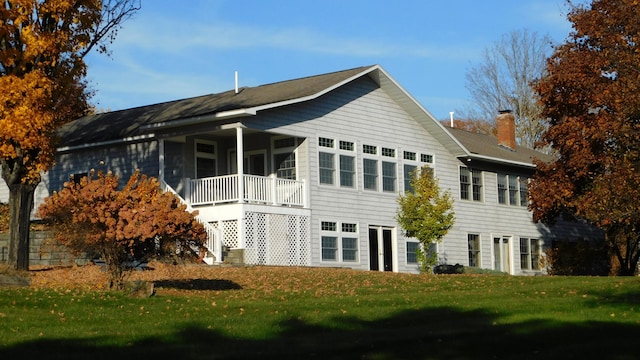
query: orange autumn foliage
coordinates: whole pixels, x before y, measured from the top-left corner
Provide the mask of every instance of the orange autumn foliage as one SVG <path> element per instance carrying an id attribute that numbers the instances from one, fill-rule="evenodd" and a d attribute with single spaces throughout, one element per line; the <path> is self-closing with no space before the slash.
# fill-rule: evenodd
<path id="1" fill-rule="evenodd" d="M 84 177 L 79 183 L 67 182 L 63 190 L 45 199 L 39 210 L 39 214 L 45 222 L 53 226 L 56 241 L 73 251 L 97 254 L 106 261 L 109 278 L 109 287 L 121 288 L 124 271 L 129 270 L 127 264 L 165 256 L 186 255 L 200 255 L 203 251 L 203 245 L 206 240 L 206 234 L 204 228 L 185 207 L 175 195 L 161 191 L 158 180 L 136 172 L 122 189 L 119 188 L 119 178 L 111 173 L 104 174 L 99 172 L 96 177 Z"/>
<path id="2" fill-rule="evenodd" d="M 611 250 L 620 265 L 618 275 L 633 275 L 637 270 L 640 253 L 640 57 L 636 56 L 640 48 L 640 14 L 638 0 L 596 0 L 592 4 L 573 8 L 568 17 L 574 29 L 565 43 L 557 48 L 547 64 L 547 73 L 535 86 L 544 107 L 543 114 L 550 126 L 543 136 L 543 145 L 552 147 L 558 156 L 556 161 L 550 163 L 536 162 L 538 170 L 532 179 L 529 189 L 534 220 L 552 221 L 559 216 L 571 216 L 584 219 L 603 230 Z"/>
<path id="3" fill-rule="evenodd" d="M 29 263 L 29 237 L 28 230 L 35 189 L 41 180 L 40 175 L 54 164 L 58 130 L 64 124 L 77 118 L 86 113 L 91 92 L 87 89 L 85 56 L 94 48 L 101 52 L 106 52 L 106 43 L 113 41 L 120 24 L 139 9 L 139 0 L 12 0 L 1 2 L 0 11 L 0 173 L 9 189 L 9 202 L 11 211 L 9 253 L 8 259 L 11 266 L 16 269 L 27 270 Z"/>

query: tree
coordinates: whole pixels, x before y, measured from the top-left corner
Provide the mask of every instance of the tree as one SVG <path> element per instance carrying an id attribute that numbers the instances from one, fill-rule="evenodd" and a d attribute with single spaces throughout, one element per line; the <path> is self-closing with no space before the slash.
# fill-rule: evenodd
<path id="1" fill-rule="evenodd" d="M 175 195 L 161 191 L 157 179 L 148 177 L 137 172 L 133 174 L 125 186 L 119 191 L 119 178 L 111 173 L 104 174 L 99 172 L 95 178 L 93 173 L 88 177 L 81 179 L 79 183 L 67 182 L 62 190 L 45 199 L 44 203 L 39 207 L 39 214 L 45 222 L 54 228 L 56 241 L 77 253 L 81 252 L 98 254 L 106 263 L 110 288 L 122 289 L 125 272 L 131 262 L 138 263 L 156 257 L 161 257 L 178 253 L 189 254 L 193 248 L 198 250 L 198 255 L 203 254 L 203 245 L 206 240 L 206 233 L 203 227 L 186 208 Z"/>
<path id="2" fill-rule="evenodd" d="M 499 110 L 512 110 L 516 118 L 516 138 L 519 144 L 533 149 L 545 128 L 541 113 L 541 107 L 538 102 L 531 83 L 544 75 L 545 61 L 551 50 L 551 40 L 546 36 L 540 37 L 537 33 L 526 30 L 512 32 L 503 36 L 501 40 L 491 47 L 484 50 L 481 62 L 466 72 L 466 87 L 470 92 L 472 100 L 471 105 L 473 110 L 468 111 L 467 116 L 472 119 L 480 119 L 492 122 Z"/>
<path id="3" fill-rule="evenodd" d="M 430 272 L 432 266 L 436 264 L 436 253 L 430 253 L 430 245 L 439 242 L 452 226 L 455 220 L 455 214 L 453 210 L 453 200 L 449 191 L 441 192 L 437 180 L 434 176 L 431 168 L 425 166 L 412 173 L 411 185 L 413 190 L 407 192 L 398 198 L 399 208 L 396 219 L 405 232 L 406 236 L 415 238 L 419 240 L 422 248 L 418 254 L 418 259 L 421 265 L 421 270 Z"/>
<path id="4" fill-rule="evenodd" d="M 10 220 L 9 263 L 14 269 L 27 270 L 29 263 L 29 224 L 33 203 L 34 192 L 41 179 L 39 175 L 53 165 L 57 140 L 56 131 L 60 126 L 84 114 L 91 94 L 84 80 L 86 73 L 85 56 L 94 48 L 103 53 L 107 51 L 107 44 L 113 40 L 121 23 L 127 19 L 139 9 L 139 0 L 12 0 L 4 1 L 0 9 L 0 95 L 0 172 L 9 189 Z"/>
<path id="5" fill-rule="evenodd" d="M 637 270 L 640 251 L 640 59 L 637 55 L 640 50 L 640 14 L 636 0 L 596 0 L 589 6 L 574 7 L 568 16 L 574 28 L 565 43 L 558 47 L 547 63 L 547 74 L 534 86 L 544 106 L 543 116 L 548 119 L 549 126 L 542 138 L 544 144 L 553 147 L 559 157 L 551 163 L 536 162 L 537 170 L 530 184 L 531 209 L 536 221 L 553 222 L 559 215 L 583 219 L 603 230 L 617 265 L 619 275 L 633 275 Z"/>

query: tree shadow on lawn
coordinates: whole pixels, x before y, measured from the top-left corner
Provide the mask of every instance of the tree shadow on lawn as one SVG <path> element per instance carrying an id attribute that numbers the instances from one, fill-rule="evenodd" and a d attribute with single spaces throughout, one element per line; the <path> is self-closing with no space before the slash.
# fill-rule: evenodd
<path id="1" fill-rule="evenodd" d="M 640 326 L 619 323 L 587 322 L 575 324 L 541 320 L 505 325 L 497 324 L 499 316 L 481 311 L 462 312 L 451 308 L 432 309 L 401 312 L 392 317 L 370 321 L 366 321 L 351 317 L 335 317 L 332 327 L 308 323 L 294 316 L 276 326 L 283 330 L 272 338 L 260 339 L 235 338 L 194 325 L 180 329 L 166 338 L 149 338 L 131 343 L 125 347 L 94 345 L 109 342 L 109 338 L 63 339 L 45 339 L 33 341 L 0 350 L 1 359 L 161 359 L 316 359 L 551 359 L 636 359 L 640 351 L 636 343 L 640 335 Z"/>
<path id="2" fill-rule="evenodd" d="M 169 288 L 183 290 L 238 290 L 242 289 L 242 286 L 230 280 L 218 279 L 187 279 L 183 280 L 161 280 L 153 281 L 155 288 Z"/>

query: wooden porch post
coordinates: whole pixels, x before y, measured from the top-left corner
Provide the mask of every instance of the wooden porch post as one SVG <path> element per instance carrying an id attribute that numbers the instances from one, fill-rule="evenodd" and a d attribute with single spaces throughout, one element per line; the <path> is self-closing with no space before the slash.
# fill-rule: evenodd
<path id="1" fill-rule="evenodd" d="M 244 160 L 243 137 L 243 131 L 241 125 L 236 128 L 236 150 L 237 162 L 238 200 L 240 204 L 244 203 Z M 237 221 L 238 248 L 245 249 L 245 217 L 244 206 L 240 206 L 242 207 L 240 215 Z"/>
<path id="2" fill-rule="evenodd" d="M 165 179 L 164 180 L 165 170 L 165 161 L 164 144 L 164 140 L 159 138 L 158 142 L 159 162 L 159 170 L 158 177 L 161 183 L 164 183 Z"/>
<path id="3" fill-rule="evenodd" d="M 243 134 L 242 127 L 236 127 L 236 158 L 237 163 L 238 199 L 239 203 L 244 203 L 244 168 L 244 161 L 243 138 Z"/>

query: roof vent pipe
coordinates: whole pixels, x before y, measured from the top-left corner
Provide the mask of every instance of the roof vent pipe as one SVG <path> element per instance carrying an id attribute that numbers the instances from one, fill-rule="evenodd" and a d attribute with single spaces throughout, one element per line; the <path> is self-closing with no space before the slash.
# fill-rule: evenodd
<path id="1" fill-rule="evenodd" d="M 238 86 L 238 71 L 235 71 L 235 94 L 238 94 L 239 91 Z"/>
<path id="2" fill-rule="evenodd" d="M 454 113 L 453 111 L 448 113 L 450 114 L 450 127 L 453 128 L 454 128 L 454 116 L 453 118 Z"/>

